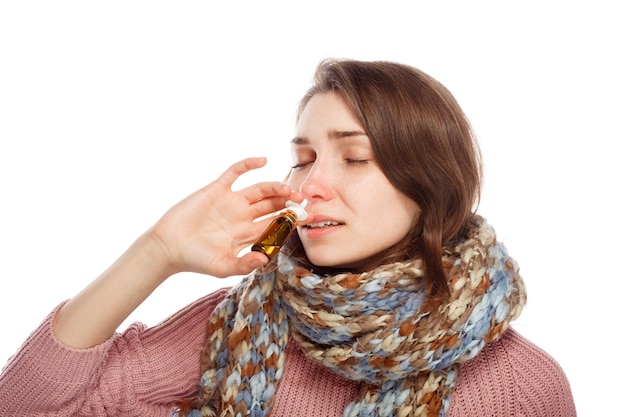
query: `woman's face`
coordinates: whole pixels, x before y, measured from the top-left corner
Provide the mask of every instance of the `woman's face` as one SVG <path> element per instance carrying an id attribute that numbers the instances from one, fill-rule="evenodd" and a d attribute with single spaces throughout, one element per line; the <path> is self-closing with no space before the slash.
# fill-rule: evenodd
<path id="1" fill-rule="evenodd" d="M 320 266 L 346 268 L 357 271 L 367 269 L 375 262 L 376 256 L 405 237 L 420 212 L 417 204 L 395 188 L 384 175 L 374 155 L 370 141 L 363 127 L 340 95 L 331 92 L 314 95 L 304 109 L 296 126 L 296 136 L 292 141 L 294 165 L 287 182 L 293 189 L 300 190 L 309 201 L 307 208 L 309 215 L 304 223 L 298 227 L 298 233 L 309 260 L 315 265 Z"/>

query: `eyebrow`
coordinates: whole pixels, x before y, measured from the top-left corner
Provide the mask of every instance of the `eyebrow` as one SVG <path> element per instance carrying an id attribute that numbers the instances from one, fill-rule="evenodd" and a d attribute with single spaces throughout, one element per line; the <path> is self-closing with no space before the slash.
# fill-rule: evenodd
<path id="1" fill-rule="evenodd" d="M 365 132 L 360 130 L 348 131 L 341 131 L 332 129 L 328 133 L 328 137 L 331 139 L 340 139 L 349 137 L 366 136 L 368 135 Z M 292 144 L 297 145 L 303 145 L 309 143 L 309 139 L 305 137 L 295 136 L 291 141 Z"/>

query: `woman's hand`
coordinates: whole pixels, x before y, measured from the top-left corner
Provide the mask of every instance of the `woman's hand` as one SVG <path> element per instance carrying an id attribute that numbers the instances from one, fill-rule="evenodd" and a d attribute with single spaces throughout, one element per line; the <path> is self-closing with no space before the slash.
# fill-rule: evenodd
<path id="1" fill-rule="evenodd" d="M 246 274 L 267 262 L 266 256 L 257 252 L 250 252 L 238 257 L 239 253 L 256 240 L 268 224 L 269 220 L 253 222 L 258 218 L 284 208 L 286 199 L 303 200 L 300 192 L 292 192 L 289 186 L 278 182 L 266 182 L 253 185 L 235 192 L 230 188 L 240 176 L 249 171 L 265 166 L 266 158 L 248 158 L 234 164 L 213 182 L 189 196 L 170 209 L 147 233 L 147 237 L 162 247 L 168 272 L 167 276 L 180 272 L 198 272 L 217 277 Z"/>
<path id="2" fill-rule="evenodd" d="M 54 326 L 54 332 L 59 340 L 73 347 L 82 348 L 96 345 L 106 340 L 137 306 L 143 302 L 162 282 L 175 273 L 185 271 L 202 273 L 218 277 L 247 274 L 255 268 L 267 262 L 265 255 L 257 252 L 249 252 L 238 258 L 239 252 L 254 242 L 271 220 L 253 222 L 257 218 L 282 209 L 287 198 L 302 202 L 302 193 L 292 191 L 288 186 L 277 182 L 259 183 L 238 191 L 230 189 L 235 180 L 248 171 L 262 167 L 266 162 L 265 158 L 249 158 L 233 164 L 217 180 L 189 196 L 174 206 L 149 230 L 141 236 L 105 271 L 98 278 L 65 304 L 57 314 Z"/>

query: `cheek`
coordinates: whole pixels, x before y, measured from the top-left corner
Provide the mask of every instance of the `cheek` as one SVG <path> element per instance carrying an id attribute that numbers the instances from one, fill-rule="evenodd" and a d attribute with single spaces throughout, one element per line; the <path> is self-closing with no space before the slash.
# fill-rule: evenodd
<path id="1" fill-rule="evenodd" d="M 418 205 L 408 197 L 391 187 L 378 188 L 382 192 L 376 193 L 370 193 L 368 199 L 368 221 L 374 224 L 378 224 L 385 228 L 393 228 L 398 233 L 404 235 L 414 223 L 420 212 Z M 360 195 L 368 195 L 364 193 Z"/>
<path id="2" fill-rule="evenodd" d="M 420 209 L 418 205 L 412 200 L 404 194 L 399 194 L 397 197 L 396 206 L 397 210 L 395 215 L 398 217 L 398 221 L 402 223 L 407 230 L 413 226 L 418 218 L 420 214 Z"/>
<path id="3" fill-rule="evenodd" d="M 342 187 L 345 193 L 349 193 L 353 200 L 360 201 L 362 207 L 369 207 L 379 215 L 383 212 L 390 211 L 394 211 L 401 206 L 406 208 L 411 200 L 395 188 L 381 172 L 376 175 L 360 178 L 356 181 L 342 183 Z"/>

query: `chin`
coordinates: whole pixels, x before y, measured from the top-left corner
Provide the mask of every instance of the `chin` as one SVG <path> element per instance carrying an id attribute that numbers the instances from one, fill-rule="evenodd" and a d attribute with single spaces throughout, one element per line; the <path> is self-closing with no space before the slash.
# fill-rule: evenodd
<path id="1" fill-rule="evenodd" d="M 325 268 L 338 268 L 342 267 L 345 263 L 341 256 L 338 256 L 336 251 L 327 250 L 323 251 L 317 250 L 313 250 L 311 251 L 307 251 L 307 256 L 310 262 L 314 265 Z"/>
<path id="2" fill-rule="evenodd" d="M 308 259 L 312 264 L 321 269 L 334 269 L 355 272 L 359 272 L 360 268 L 361 262 L 352 258 L 339 256 L 336 252 L 321 253 L 307 254 Z"/>

